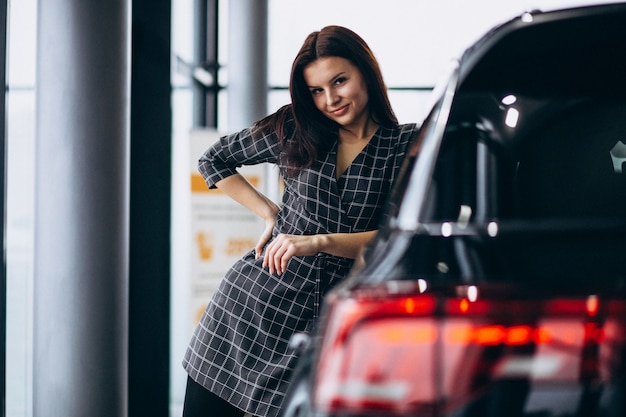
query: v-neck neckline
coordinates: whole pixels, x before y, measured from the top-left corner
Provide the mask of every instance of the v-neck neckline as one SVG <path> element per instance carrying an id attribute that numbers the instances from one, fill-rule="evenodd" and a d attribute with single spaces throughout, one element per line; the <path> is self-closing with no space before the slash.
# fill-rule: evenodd
<path id="1" fill-rule="evenodd" d="M 346 166 L 342 173 L 338 173 L 338 163 L 339 141 L 335 142 L 335 143 L 332 149 L 331 160 L 333 163 L 333 176 L 337 184 L 349 171 L 356 161 L 364 155 L 367 149 L 375 138 L 378 136 L 381 126 L 378 126 L 369 140 Z"/>

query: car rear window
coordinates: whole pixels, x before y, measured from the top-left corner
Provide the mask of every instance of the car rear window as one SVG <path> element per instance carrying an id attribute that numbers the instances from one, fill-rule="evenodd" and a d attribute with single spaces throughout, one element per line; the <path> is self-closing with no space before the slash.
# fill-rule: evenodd
<path id="1" fill-rule="evenodd" d="M 428 198 L 429 208 L 423 222 L 457 221 L 463 210 L 470 209 L 473 221 L 508 220 L 567 220 L 623 218 L 626 212 L 626 99 L 609 98 L 527 98 L 510 94 L 498 94 L 489 93 L 482 96 L 474 94 L 459 98 L 448 125 L 438 157 Z"/>

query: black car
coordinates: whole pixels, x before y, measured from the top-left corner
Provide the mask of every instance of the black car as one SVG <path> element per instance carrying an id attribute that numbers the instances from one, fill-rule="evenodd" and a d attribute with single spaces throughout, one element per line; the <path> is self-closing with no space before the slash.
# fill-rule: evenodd
<path id="1" fill-rule="evenodd" d="M 528 12 L 495 28 L 464 53 L 453 68 L 447 82 L 435 95 L 434 105 L 412 147 L 386 209 L 385 220 L 360 265 L 327 296 L 316 334 L 300 337 L 301 356 L 284 409 L 283 417 L 310 416 L 523 416 L 527 417 L 626 416 L 626 166 L 626 3 L 544 12 Z"/>

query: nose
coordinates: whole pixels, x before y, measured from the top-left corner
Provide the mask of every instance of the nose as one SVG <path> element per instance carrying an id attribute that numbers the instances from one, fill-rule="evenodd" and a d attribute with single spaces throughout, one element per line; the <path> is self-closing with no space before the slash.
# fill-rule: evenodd
<path id="1" fill-rule="evenodd" d="M 330 89 L 326 91 L 326 101 L 327 105 L 331 105 L 335 104 L 338 100 L 338 95 L 333 92 L 332 89 Z"/>

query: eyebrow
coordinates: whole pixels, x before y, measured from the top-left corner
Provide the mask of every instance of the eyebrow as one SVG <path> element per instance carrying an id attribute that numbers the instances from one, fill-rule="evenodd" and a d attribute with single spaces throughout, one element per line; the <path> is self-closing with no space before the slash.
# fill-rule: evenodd
<path id="1" fill-rule="evenodd" d="M 339 78 L 346 75 L 347 71 L 342 71 L 331 77 L 329 81 L 331 82 L 331 83 L 335 81 Z M 309 89 L 315 88 L 319 88 L 319 86 L 311 85 L 306 84 Z"/>
<path id="2" fill-rule="evenodd" d="M 334 81 L 342 76 L 345 76 L 346 75 L 346 71 L 341 71 L 341 72 L 337 74 L 333 77 L 331 78 L 331 82 Z"/>

